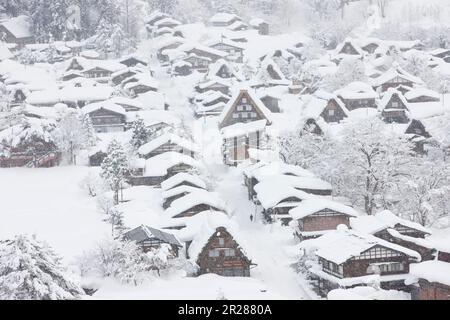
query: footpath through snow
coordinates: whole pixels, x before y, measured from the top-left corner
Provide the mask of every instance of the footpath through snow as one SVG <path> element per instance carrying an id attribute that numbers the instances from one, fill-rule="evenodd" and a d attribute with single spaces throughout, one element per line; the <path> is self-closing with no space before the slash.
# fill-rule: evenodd
<path id="1" fill-rule="evenodd" d="M 273 291 L 287 299 L 312 299 L 317 297 L 308 287 L 305 281 L 291 266 L 295 261 L 295 257 L 289 254 L 289 248 L 295 245 L 295 242 L 292 231 L 289 227 L 283 227 L 278 224 L 264 224 L 261 220 L 261 215 L 257 213 L 255 206 L 252 202 L 248 200 L 247 191 L 243 183 L 243 177 L 241 171 L 235 168 L 221 168 L 219 167 L 212 170 L 216 175 L 217 186 L 215 191 L 220 194 L 232 211 L 232 218 L 236 220 L 240 227 L 241 236 L 246 238 L 247 245 L 252 246 L 249 249 L 252 260 L 258 265 L 251 272 L 251 276 L 264 282 Z M 250 215 L 255 218 L 251 222 Z"/>

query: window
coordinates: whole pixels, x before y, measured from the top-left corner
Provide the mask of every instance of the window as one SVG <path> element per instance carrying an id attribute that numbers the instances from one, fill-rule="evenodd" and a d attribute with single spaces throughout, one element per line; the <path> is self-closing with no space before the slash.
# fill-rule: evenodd
<path id="1" fill-rule="evenodd" d="M 257 113 L 253 112 L 250 113 L 251 118 L 256 118 L 257 117 Z"/>
<path id="2" fill-rule="evenodd" d="M 237 111 L 243 111 L 244 110 L 244 106 L 240 105 L 237 106 Z"/>
<path id="3" fill-rule="evenodd" d="M 235 113 L 233 113 L 232 118 L 235 119 L 239 118 L 239 114 Z"/>
<path id="4" fill-rule="evenodd" d="M 330 116 L 334 116 L 335 114 L 335 110 L 333 109 L 329 110 L 328 111 L 328 115 Z"/>
<path id="5" fill-rule="evenodd" d="M 242 114 L 241 112 L 242 118 L 248 118 L 248 113 L 244 112 Z"/>
<path id="6" fill-rule="evenodd" d="M 225 239 L 223 238 L 218 238 L 219 245 L 223 246 L 225 242 Z"/>
<path id="7" fill-rule="evenodd" d="M 235 256 L 235 250 L 233 249 L 225 249 L 225 256 L 227 257 L 231 257 Z"/>
<path id="8" fill-rule="evenodd" d="M 246 107 L 246 111 L 251 111 L 252 110 L 252 106 L 251 105 L 247 105 Z"/>
<path id="9" fill-rule="evenodd" d="M 392 108 L 398 108 L 399 105 L 398 102 L 392 102 Z"/>
<path id="10" fill-rule="evenodd" d="M 247 103 L 247 98 L 243 97 L 245 98 L 242 98 L 242 103 L 245 103 L 243 104 Z"/>
<path id="11" fill-rule="evenodd" d="M 220 254 L 219 250 L 215 249 L 211 250 L 209 250 L 209 257 L 219 257 L 220 255 Z"/>

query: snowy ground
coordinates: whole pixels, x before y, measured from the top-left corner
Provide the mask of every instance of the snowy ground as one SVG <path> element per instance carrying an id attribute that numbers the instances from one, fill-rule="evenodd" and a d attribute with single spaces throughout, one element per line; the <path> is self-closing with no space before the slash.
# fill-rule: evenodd
<path id="1" fill-rule="evenodd" d="M 287 228 L 274 225 L 265 225 L 258 221 L 250 222 L 249 215 L 255 211 L 253 204 L 247 200 L 240 172 L 236 169 L 229 169 L 218 164 L 212 172 L 217 176 L 217 191 L 232 208 L 233 218 L 237 220 L 247 241 L 251 246 L 252 258 L 257 265 L 252 271 L 252 278 L 226 278 L 214 275 L 205 275 L 198 278 L 187 278 L 182 275 L 174 275 L 169 278 L 157 279 L 149 284 L 138 287 L 120 285 L 113 281 L 105 281 L 93 298 L 98 299 L 216 299 L 221 292 L 229 299 L 308 299 L 315 296 L 311 293 L 304 290 L 308 288 L 288 265 L 294 261 L 288 253 L 294 242 L 291 231 Z M 78 166 L 74 167 L 67 166 L 47 169 L 27 169 L 21 168 L 0 170 L 0 193 L 2 197 L 2 209 L 0 213 L 0 238 L 8 238 L 20 233 L 31 233 L 48 242 L 63 259 L 66 264 L 71 264 L 79 254 L 94 247 L 98 241 L 108 237 L 110 233 L 110 227 L 102 221 L 102 215 L 98 211 L 95 199 L 89 197 L 79 186 L 79 182 L 90 172 L 98 169 Z M 128 226 L 143 224 L 156 224 L 163 213 L 160 203 L 161 199 L 160 190 L 149 187 L 135 187 L 124 191 L 124 199 L 130 201 L 120 204 L 121 210 L 126 211 L 125 222 Z"/>
<path id="2" fill-rule="evenodd" d="M 36 234 L 41 239 L 46 241 L 54 248 L 56 252 L 64 257 L 66 263 L 72 262 L 73 258 L 94 246 L 96 242 L 109 234 L 109 226 L 102 221 L 102 216 L 97 210 L 96 202 L 93 198 L 89 198 L 80 188 L 78 184 L 92 168 L 82 167 L 57 167 L 46 169 L 32 169 L 22 168 L 0 169 L 0 192 L 1 196 L 0 225 L 0 238 L 7 238 L 22 233 Z"/>

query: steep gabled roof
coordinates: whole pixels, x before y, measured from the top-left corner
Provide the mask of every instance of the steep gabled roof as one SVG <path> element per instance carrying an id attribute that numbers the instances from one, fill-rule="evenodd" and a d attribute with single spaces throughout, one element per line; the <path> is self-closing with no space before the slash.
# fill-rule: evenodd
<path id="1" fill-rule="evenodd" d="M 181 247 L 182 245 L 175 235 L 164 231 L 147 226 L 143 225 L 135 228 L 129 231 L 124 234 L 124 238 L 129 241 L 133 241 L 139 243 L 147 240 L 153 238 L 160 240 L 163 242 Z"/>
<path id="2" fill-rule="evenodd" d="M 301 219 L 305 217 L 326 209 L 332 210 L 341 213 L 345 215 L 354 217 L 359 216 L 359 213 L 354 209 L 346 205 L 342 204 L 338 202 L 327 200 L 319 198 L 318 199 L 312 198 L 311 199 L 307 199 L 303 201 L 295 208 L 289 211 L 290 216 L 294 219 Z"/>
<path id="3" fill-rule="evenodd" d="M 165 133 L 160 136 L 156 138 L 141 146 L 138 151 L 140 155 L 146 155 L 152 152 L 161 146 L 167 143 L 172 143 L 190 151 L 198 152 L 198 148 L 193 142 L 180 137 L 174 134 L 170 133 Z"/>
<path id="4" fill-rule="evenodd" d="M 234 94 L 225 107 L 219 117 L 219 128 L 222 122 L 227 118 L 232 111 L 235 105 L 235 103 L 245 95 L 252 101 L 254 106 L 259 110 L 266 119 L 269 126 L 272 122 L 272 116 L 271 112 L 258 97 L 252 90 L 247 90 L 243 89 L 234 93 Z"/>
<path id="5" fill-rule="evenodd" d="M 167 191 L 171 189 L 175 186 L 183 182 L 188 182 L 202 189 L 206 189 L 206 185 L 204 181 L 200 178 L 197 176 L 187 173 L 182 172 L 173 176 L 161 183 L 161 188 L 165 191 Z"/>

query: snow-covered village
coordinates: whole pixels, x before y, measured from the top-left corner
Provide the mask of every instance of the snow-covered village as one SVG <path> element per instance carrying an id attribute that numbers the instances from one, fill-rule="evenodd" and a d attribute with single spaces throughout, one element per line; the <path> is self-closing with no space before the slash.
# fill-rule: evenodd
<path id="1" fill-rule="evenodd" d="M 0 0 L 0 300 L 450 300 L 450 21 L 450 0 Z"/>

